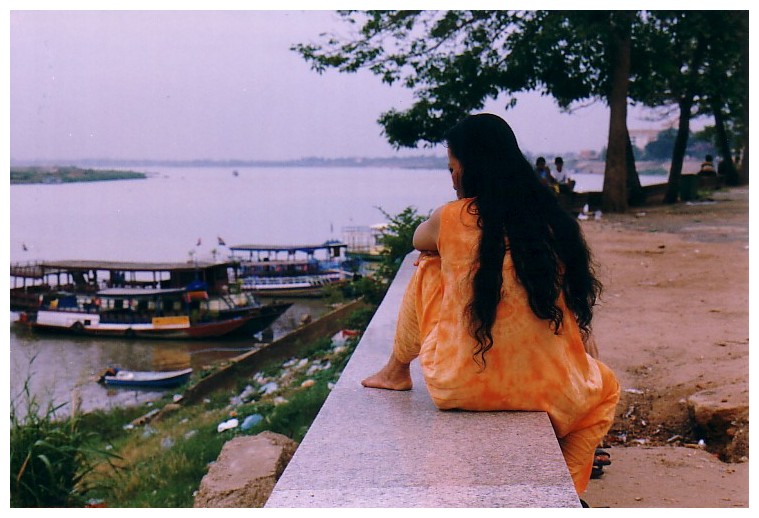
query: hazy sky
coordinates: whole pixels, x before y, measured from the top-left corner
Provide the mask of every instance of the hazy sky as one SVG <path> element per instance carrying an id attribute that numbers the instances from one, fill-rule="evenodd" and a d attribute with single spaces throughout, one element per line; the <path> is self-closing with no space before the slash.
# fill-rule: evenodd
<path id="1" fill-rule="evenodd" d="M 368 73 L 342 74 L 332 70 L 321 76 L 289 48 L 293 43 L 316 41 L 323 31 L 345 32 L 347 26 L 331 11 L 10 11 L 10 159 L 15 160 L 97 158 L 132 159 L 292 159 L 304 157 L 391 156 L 395 150 L 383 140 L 377 119 L 384 110 L 408 107 L 413 99 L 410 90 L 382 85 L 379 78 Z M 503 102 L 489 105 L 488 110 L 501 114 L 511 123 L 523 149 L 530 152 L 600 150 L 606 143 L 609 110 L 599 103 L 570 115 L 562 114 L 549 97 L 523 96 L 515 109 L 503 112 Z M 628 121 L 629 128 L 661 127 L 662 123 L 640 121 L 633 110 Z"/>

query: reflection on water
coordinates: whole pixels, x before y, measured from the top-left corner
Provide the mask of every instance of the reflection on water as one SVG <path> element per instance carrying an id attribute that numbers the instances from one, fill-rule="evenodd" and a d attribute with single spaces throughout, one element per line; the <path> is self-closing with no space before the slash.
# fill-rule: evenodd
<path id="1" fill-rule="evenodd" d="M 68 415 L 73 397 L 80 397 L 82 411 L 148 403 L 163 396 L 165 391 L 104 386 L 96 382 L 105 367 L 114 366 L 129 370 L 175 370 L 189 367 L 199 370 L 249 351 L 258 344 L 263 337 L 194 341 L 166 340 L 132 340 L 110 337 L 106 338 L 40 333 L 11 323 L 11 352 L 10 357 L 11 399 L 20 417 L 25 414 L 26 407 L 23 396 L 25 382 L 44 410 L 49 402 L 56 405 L 66 404 L 59 413 Z M 272 327 L 272 338 L 276 339 L 297 327 L 305 314 L 317 318 L 329 310 L 323 300 L 299 299 Z"/>
<path id="2" fill-rule="evenodd" d="M 114 390 L 98 384 L 97 380 L 101 372 L 110 365 L 136 370 L 161 370 L 188 367 L 192 362 L 191 355 L 184 343 L 158 343 L 89 337 L 66 336 L 39 334 L 12 324 L 11 329 L 11 362 L 10 366 L 12 403 L 20 414 L 24 413 L 25 405 L 21 397 L 25 383 L 44 410 L 49 402 L 55 405 L 66 404 L 61 413 L 68 414 L 73 396 L 78 395 L 81 399 L 81 409 L 86 412 L 93 409 L 143 403 L 155 399 L 162 394 L 154 391 Z"/>

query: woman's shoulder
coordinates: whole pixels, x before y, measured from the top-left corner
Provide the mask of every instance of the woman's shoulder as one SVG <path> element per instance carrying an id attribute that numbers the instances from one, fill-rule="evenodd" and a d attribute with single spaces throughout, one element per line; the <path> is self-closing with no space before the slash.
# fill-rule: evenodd
<path id="1" fill-rule="evenodd" d="M 476 226 L 477 213 L 476 208 L 473 204 L 475 198 L 463 198 L 448 203 L 438 208 L 439 212 L 438 216 L 442 225 L 446 227 L 463 225 L 468 227 L 472 225 Z"/>
<path id="2" fill-rule="evenodd" d="M 444 211 L 459 210 L 463 208 L 468 208 L 475 200 L 475 198 L 462 198 L 444 204 L 436 209 L 437 210 Z"/>

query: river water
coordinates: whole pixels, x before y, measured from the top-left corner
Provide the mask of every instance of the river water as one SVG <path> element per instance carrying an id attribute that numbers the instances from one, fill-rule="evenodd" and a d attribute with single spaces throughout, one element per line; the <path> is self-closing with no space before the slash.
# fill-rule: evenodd
<path id="1" fill-rule="evenodd" d="M 220 244 L 219 237 L 227 245 L 255 243 L 278 244 L 312 244 L 342 238 L 342 227 L 365 226 L 386 221 L 382 211 L 393 215 L 412 205 L 422 215 L 455 197 L 447 171 L 368 168 L 238 168 L 235 175 L 230 168 L 155 168 L 136 169 L 150 174 L 148 179 L 66 184 L 18 185 L 10 186 L 10 263 L 44 260 L 105 260 L 179 262 L 193 259 L 227 258 L 229 250 Z M 75 391 L 81 398 L 83 410 L 141 403 L 157 398 L 160 392 L 105 388 L 93 381 L 107 365 L 137 370 L 167 370 L 191 366 L 197 369 L 219 360 L 240 354 L 255 345 L 255 339 L 217 342 L 161 342 L 38 335 L 13 325 L 14 314 L 10 316 L 10 396 L 21 413 L 24 405 L 18 398 L 26 384 L 39 403 L 69 404 Z M 275 336 L 284 332 L 306 312 L 315 317 L 327 310 L 320 301 L 301 300 L 275 324 Z M 601 175 L 576 174 L 577 190 L 601 190 Z M 641 177 L 645 184 L 664 181 L 660 178 Z"/>

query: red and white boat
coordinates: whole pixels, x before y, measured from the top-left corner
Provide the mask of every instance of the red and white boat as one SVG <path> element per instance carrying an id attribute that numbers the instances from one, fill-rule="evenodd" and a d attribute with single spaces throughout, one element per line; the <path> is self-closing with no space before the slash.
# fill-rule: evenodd
<path id="1" fill-rule="evenodd" d="M 33 293 L 38 303 L 31 307 L 27 304 L 20 314 L 19 322 L 39 331 L 65 332 L 86 335 L 144 338 L 187 339 L 218 338 L 236 334 L 252 335 L 268 327 L 293 304 L 274 301 L 263 305 L 252 294 L 230 290 L 226 269 L 235 267 L 236 263 L 194 264 L 179 264 L 100 263 L 80 262 L 42 263 L 42 271 L 46 277 L 62 277 L 66 282 L 30 286 L 27 295 Z M 137 272 L 150 275 L 137 276 Z"/>

